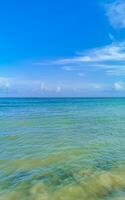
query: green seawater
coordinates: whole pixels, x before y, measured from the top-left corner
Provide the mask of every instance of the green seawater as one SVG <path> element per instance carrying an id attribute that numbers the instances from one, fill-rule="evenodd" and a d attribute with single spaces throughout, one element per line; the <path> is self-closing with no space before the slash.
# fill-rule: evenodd
<path id="1" fill-rule="evenodd" d="M 125 98 L 1 98 L 0 101 L 0 200 L 99 200 L 125 200 Z"/>

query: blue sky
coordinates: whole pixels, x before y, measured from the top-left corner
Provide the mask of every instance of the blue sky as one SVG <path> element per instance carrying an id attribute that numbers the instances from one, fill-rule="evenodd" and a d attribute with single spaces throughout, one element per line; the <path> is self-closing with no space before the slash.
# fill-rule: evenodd
<path id="1" fill-rule="evenodd" d="M 90 1 L 86 0 L 65 0 L 61 1 L 57 0 L 24 0 L 16 1 L 18 0 L 5 0 L 0 2 L 0 96 L 11 96 L 22 97 L 26 96 L 30 97 L 46 97 L 51 96 L 55 97 L 72 96 L 91 97 L 101 96 L 125 96 L 125 11 L 125 0 L 94 0 Z"/>

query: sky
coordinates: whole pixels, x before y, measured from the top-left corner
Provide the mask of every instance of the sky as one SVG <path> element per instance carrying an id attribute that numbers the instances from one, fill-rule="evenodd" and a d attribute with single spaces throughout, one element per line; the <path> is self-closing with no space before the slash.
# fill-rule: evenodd
<path id="1" fill-rule="evenodd" d="M 90 1 L 86 0 L 65 0 L 61 1 L 57 0 L 10 0 L 5 0 L 0 2 L 0 97 L 116 97 L 125 96 L 125 0 L 94 0 Z"/>

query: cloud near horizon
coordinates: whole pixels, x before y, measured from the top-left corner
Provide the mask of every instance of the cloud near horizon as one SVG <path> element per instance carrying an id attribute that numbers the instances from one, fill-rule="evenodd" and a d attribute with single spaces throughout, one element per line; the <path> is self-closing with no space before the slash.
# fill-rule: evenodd
<path id="1" fill-rule="evenodd" d="M 116 82 L 114 85 L 115 90 L 120 91 L 121 91 L 125 90 L 125 83 L 122 81 L 118 81 L 120 82 Z"/>
<path id="2" fill-rule="evenodd" d="M 51 96 L 71 96 L 71 94 L 74 94 L 76 96 L 80 94 L 84 95 L 89 94 L 89 92 L 94 94 L 95 92 L 95 96 L 98 96 L 99 93 L 103 91 L 105 92 L 107 91 L 109 92 L 113 90 L 116 91 L 125 91 L 125 83 L 122 81 L 115 82 L 111 84 L 107 83 L 99 82 L 93 81 L 95 82 L 87 82 L 85 81 L 78 84 L 74 82 L 74 86 L 72 83 L 68 85 L 65 83 L 61 85 L 56 84 L 54 85 L 47 83 L 46 83 L 41 80 L 19 80 L 15 79 L 8 77 L 10 78 L 4 77 L 6 78 L 2 77 L 0 79 L 0 96 L 25 96 L 36 96 L 40 97 Z M 90 96 L 92 95 L 87 95 Z"/>

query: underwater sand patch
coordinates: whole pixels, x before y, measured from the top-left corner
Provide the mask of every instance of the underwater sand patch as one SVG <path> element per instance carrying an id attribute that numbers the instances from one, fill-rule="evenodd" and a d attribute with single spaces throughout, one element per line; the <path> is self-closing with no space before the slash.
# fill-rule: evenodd
<path id="1" fill-rule="evenodd" d="M 51 185 L 49 185 L 46 183 L 41 182 L 33 183 L 29 182 L 20 184 L 12 191 L 0 198 L 0 200 L 94 200 L 103 199 L 104 197 L 108 197 L 112 192 L 116 190 L 125 189 L 125 170 L 123 169 L 120 171 L 115 170 L 111 172 L 109 172 L 105 171 L 97 174 L 97 173 L 92 174 L 88 171 L 87 173 L 83 172 L 87 178 L 83 181 L 82 179 L 82 181 L 75 177 L 70 183 L 62 185 L 61 189 L 56 187 L 55 188 L 54 190 L 50 190 Z M 125 198 L 123 197 L 115 198 L 115 197 L 112 199 L 117 200 L 124 200 Z M 63 174 L 64 177 L 67 174 Z M 56 178 L 61 178 L 61 176 L 60 176 Z M 52 185 L 55 182 L 51 182 Z M 82 174 L 81 171 L 80 174 Z"/>
<path id="2" fill-rule="evenodd" d="M 6 136 L 2 135 L 4 136 L 0 136 L 0 140 L 11 140 L 9 141 L 13 140 L 11 141 L 18 139 L 18 136 L 10 135 L 4 135 Z"/>

